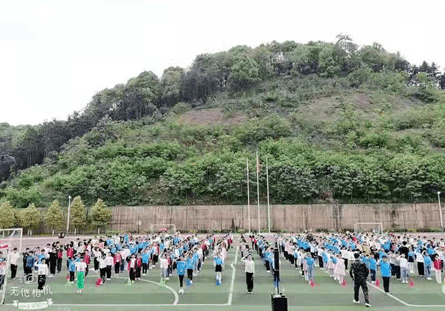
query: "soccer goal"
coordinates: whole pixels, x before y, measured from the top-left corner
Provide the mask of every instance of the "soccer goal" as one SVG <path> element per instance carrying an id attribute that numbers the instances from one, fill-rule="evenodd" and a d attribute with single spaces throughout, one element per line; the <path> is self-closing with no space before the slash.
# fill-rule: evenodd
<path id="1" fill-rule="evenodd" d="M 17 249 L 20 254 L 22 247 L 22 242 L 23 228 L 15 228 L 13 229 L 0 229 L 0 252 L 2 253 L 0 257 L 0 306 L 4 303 L 7 285 L 7 277 L 10 273 L 10 265 L 9 261 L 10 255 L 14 248 L 18 248 Z"/>
<path id="2" fill-rule="evenodd" d="M 153 234 L 160 233 L 166 233 L 170 235 L 174 235 L 176 232 L 176 226 L 173 224 L 151 224 L 150 232 Z"/>
<path id="3" fill-rule="evenodd" d="M 355 233 L 366 232 L 372 232 L 376 234 L 382 234 L 383 232 L 383 227 L 382 223 L 374 222 L 367 222 L 365 223 L 355 223 L 354 226 L 354 231 Z"/>

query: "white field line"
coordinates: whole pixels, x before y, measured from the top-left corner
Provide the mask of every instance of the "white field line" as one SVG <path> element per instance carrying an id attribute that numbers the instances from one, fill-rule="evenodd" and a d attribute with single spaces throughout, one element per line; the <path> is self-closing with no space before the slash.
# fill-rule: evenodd
<path id="1" fill-rule="evenodd" d="M 445 305 L 418 305 L 410 304 L 396 297 L 391 294 L 386 294 L 383 290 L 369 282 L 367 282 L 369 285 L 380 291 L 384 293 L 388 296 L 394 299 L 400 303 L 404 305 L 409 307 L 426 308 L 445 308 Z"/>
<path id="2" fill-rule="evenodd" d="M 227 304 L 228 305 L 232 305 L 232 300 L 234 287 L 234 283 L 235 279 L 236 269 L 234 265 L 236 265 L 237 261 L 238 254 L 239 248 L 239 246 L 237 246 L 234 262 L 231 264 L 232 272 L 232 279 L 230 288 L 229 297 Z"/>

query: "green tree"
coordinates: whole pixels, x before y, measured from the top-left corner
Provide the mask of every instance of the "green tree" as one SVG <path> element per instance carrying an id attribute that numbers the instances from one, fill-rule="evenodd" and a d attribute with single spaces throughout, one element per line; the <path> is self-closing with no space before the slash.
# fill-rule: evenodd
<path id="1" fill-rule="evenodd" d="M 36 208 L 35 204 L 31 204 L 30 206 L 21 212 L 21 223 L 23 227 L 28 229 L 28 234 L 32 235 L 33 231 L 38 229 L 40 226 L 41 220 L 41 216 L 40 212 Z"/>
<path id="2" fill-rule="evenodd" d="M 54 236 L 54 230 L 56 229 L 60 229 L 62 225 L 62 211 L 59 203 L 56 199 L 48 209 L 45 215 L 45 221 L 48 226 L 52 229 L 52 233 Z"/>
<path id="3" fill-rule="evenodd" d="M 105 204 L 102 199 L 98 199 L 97 201 L 92 208 L 92 211 L 93 225 L 97 227 L 98 229 L 98 234 L 100 234 L 100 227 L 105 226 L 106 226 L 111 218 L 112 214 L 112 213 L 111 209 L 107 208 Z"/>
<path id="4" fill-rule="evenodd" d="M 10 202 L 4 202 L 0 207 L 0 216 L 1 214 L 0 221 L 0 228 L 2 229 L 6 229 L 11 227 L 14 226 L 15 222 L 15 217 L 14 213 L 13 208 L 9 203 Z"/>
<path id="5" fill-rule="evenodd" d="M 75 228 L 75 234 L 77 233 L 77 229 L 83 228 L 85 226 L 86 220 L 85 206 L 80 196 L 76 196 L 73 201 L 71 205 L 71 221 Z"/>
<path id="6" fill-rule="evenodd" d="M 236 57 L 232 66 L 232 72 L 230 78 L 232 87 L 236 89 L 243 89 L 248 87 L 254 84 L 259 81 L 259 68 L 258 64 L 255 60 L 248 56 L 242 57 Z"/>
<path id="7" fill-rule="evenodd" d="M 166 106 L 171 107 L 178 103 L 180 98 L 181 92 L 181 79 L 184 74 L 184 70 L 180 67 L 170 67 L 165 69 L 160 82 L 161 92 L 161 100 L 162 104 Z"/>

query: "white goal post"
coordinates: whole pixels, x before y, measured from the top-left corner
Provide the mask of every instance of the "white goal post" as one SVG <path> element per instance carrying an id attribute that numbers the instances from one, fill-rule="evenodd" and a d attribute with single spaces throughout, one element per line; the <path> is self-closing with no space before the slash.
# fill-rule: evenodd
<path id="1" fill-rule="evenodd" d="M 11 229 L 0 229 L 0 251 L 2 254 L 0 257 L 0 305 L 4 304 L 5 297 L 7 288 L 7 280 L 10 273 L 10 255 L 12 251 L 16 248 L 19 253 L 21 253 L 22 247 L 23 228 L 15 228 Z"/>
<path id="2" fill-rule="evenodd" d="M 383 226 L 381 222 L 367 222 L 363 223 L 355 223 L 354 226 L 354 231 L 355 233 L 364 232 L 368 232 L 379 233 L 379 234 L 383 233 Z"/>
<path id="3" fill-rule="evenodd" d="M 165 232 L 169 234 L 170 235 L 174 235 L 176 232 L 176 228 L 175 224 L 151 224 L 150 231 L 150 233 L 154 234 L 155 233 Z"/>

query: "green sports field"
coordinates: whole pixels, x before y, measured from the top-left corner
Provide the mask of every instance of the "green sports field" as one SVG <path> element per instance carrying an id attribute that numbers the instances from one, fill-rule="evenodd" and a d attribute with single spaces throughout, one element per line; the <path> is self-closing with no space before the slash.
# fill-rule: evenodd
<path id="1" fill-rule="evenodd" d="M 36 284 L 24 284 L 18 280 L 8 282 L 6 297 L 6 305 L 0 308 L 2 310 L 18 310 L 13 304 L 15 299 L 18 303 L 41 302 L 51 298 L 53 303 L 47 310 L 69 311 L 82 310 L 187 310 L 271 310 L 270 294 L 273 290 L 272 278 L 265 270 L 258 256 L 255 257 L 256 265 L 254 294 L 247 294 L 243 266 L 233 247 L 229 252 L 223 275 L 223 282 L 221 286 L 216 286 L 214 280 L 214 269 L 212 261 L 206 261 L 200 274 L 194 278 L 194 284 L 185 290 L 185 294 L 177 294 L 180 285 L 177 276 L 173 275 L 165 286 L 159 285 L 159 267 L 149 271 L 149 275 L 143 276 L 141 280 L 130 286 L 127 285 L 127 273 L 114 277 L 103 286 L 96 287 L 95 282 L 98 275 L 94 272 L 90 273 L 85 280 L 85 293 L 77 294 L 76 284 L 66 283 L 66 271 L 46 280 L 51 292 L 37 297 L 32 297 L 32 290 L 37 288 Z M 312 288 L 289 263 L 282 260 L 281 271 L 281 287 L 285 289 L 288 300 L 289 310 L 365 310 L 362 296 L 360 306 L 353 303 L 353 288 L 351 279 L 346 276 L 347 286 L 343 287 L 333 280 L 323 271 L 316 269 L 316 284 Z M 369 286 L 371 304 L 373 308 L 392 310 L 445 310 L 445 295 L 442 291 L 442 285 L 432 281 L 428 281 L 414 276 L 415 287 L 410 287 L 397 281 L 392 281 L 390 289 L 393 295 L 386 295 L 379 289 Z M 28 293 L 30 297 L 22 297 Z"/>

